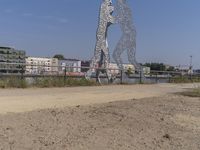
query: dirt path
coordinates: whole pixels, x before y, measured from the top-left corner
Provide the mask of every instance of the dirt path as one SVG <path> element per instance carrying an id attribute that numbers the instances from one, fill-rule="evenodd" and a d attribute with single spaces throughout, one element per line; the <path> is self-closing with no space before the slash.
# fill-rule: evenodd
<path id="1" fill-rule="evenodd" d="M 38 109 L 53 108 L 58 108 L 67 106 L 86 105 L 99 103 L 103 103 L 115 101 L 120 101 L 132 99 L 137 99 L 149 97 L 155 97 L 165 95 L 169 93 L 178 92 L 183 90 L 186 88 L 192 88 L 199 85 L 195 84 L 157 84 L 153 85 L 126 85 L 110 86 L 88 87 L 61 88 L 55 88 L 41 89 L 37 88 L 33 89 L 0 89 L 0 115 L 9 112 L 23 112 L 30 111 Z"/>

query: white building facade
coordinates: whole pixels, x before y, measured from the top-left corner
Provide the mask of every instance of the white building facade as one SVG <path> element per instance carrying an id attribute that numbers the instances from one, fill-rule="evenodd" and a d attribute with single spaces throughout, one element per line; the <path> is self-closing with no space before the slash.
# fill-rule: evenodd
<path id="1" fill-rule="evenodd" d="M 143 74 L 146 75 L 151 73 L 151 71 L 150 67 L 143 66 Z"/>
<path id="2" fill-rule="evenodd" d="M 71 73 L 81 73 L 81 61 L 76 59 L 66 59 L 62 60 L 58 60 L 59 72 L 60 73 L 64 72 L 65 71 Z"/>
<path id="3" fill-rule="evenodd" d="M 111 72 L 111 74 L 116 75 L 120 73 L 120 71 L 116 63 L 110 63 L 109 66 L 109 68 Z M 125 71 L 130 70 L 131 70 L 132 73 L 135 73 L 135 67 L 131 64 L 123 64 L 123 67 Z"/>
<path id="4" fill-rule="evenodd" d="M 58 72 L 58 60 L 57 58 L 53 58 L 37 57 L 27 57 L 26 60 L 26 74 L 57 74 Z"/>

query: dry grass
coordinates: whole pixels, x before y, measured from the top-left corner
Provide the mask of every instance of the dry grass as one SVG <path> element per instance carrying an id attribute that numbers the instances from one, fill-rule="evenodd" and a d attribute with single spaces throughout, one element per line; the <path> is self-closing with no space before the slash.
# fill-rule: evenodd
<path id="1" fill-rule="evenodd" d="M 187 91 L 179 93 L 180 95 L 192 97 L 200 97 L 200 88 L 197 88 Z"/>
<path id="2" fill-rule="evenodd" d="M 13 77 L 15 78 L 8 78 L 0 79 L 0 88 L 22 88 L 37 87 L 42 88 L 59 87 L 77 86 L 93 86 L 98 85 L 97 83 L 93 81 L 87 80 L 83 78 L 80 79 L 68 78 L 65 80 L 63 78 L 55 77 L 46 77 L 42 78 L 34 79 L 34 81 L 30 83 L 25 79 L 17 78 Z"/>
<path id="3" fill-rule="evenodd" d="M 200 78 L 198 77 L 193 77 L 191 78 L 187 76 L 181 76 L 183 77 L 178 76 L 180 77 L 174 77 L 170 79 L 170 82 L 173 83 L 187 83 L 200 82 Z"/>

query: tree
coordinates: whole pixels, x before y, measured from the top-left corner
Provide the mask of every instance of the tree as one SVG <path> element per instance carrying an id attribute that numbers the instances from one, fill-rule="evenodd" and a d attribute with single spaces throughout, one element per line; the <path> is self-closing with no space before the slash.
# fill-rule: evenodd
<path id="1" fill-rule="evenodd" d="M 65 59 L 64 55 L 60 54 L 57 54 L 52 57 L 54 58 L 58 58 L 56 59 L 61 60 Z"/>
<path id="2" fill-rule="evenodd" d="M 131 68 L 129 67 L 125 73 L 129 76 L 132 74 L 133 74 L 133 72 Z"/>
<path id="3" fill-rule="evenodd" d="M 166 70 L 166 66 L 162 63 L 145 63 L 147 64 L 143 65 L 151 68 L 151 70 L 158 71 L 165 71 Z"/>
<path id="4" fill-rule="evenodd" d="M 175 71 L 175 67 L 171 66 L 170 67 L 165 70 L 167 71 Z"/>

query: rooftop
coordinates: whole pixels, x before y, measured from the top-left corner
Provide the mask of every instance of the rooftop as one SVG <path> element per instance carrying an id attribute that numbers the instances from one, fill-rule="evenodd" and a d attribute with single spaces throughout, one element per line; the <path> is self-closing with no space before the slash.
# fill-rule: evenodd
<path id="1" fill-rule="evenodd" d="M 6 47 L 0 47 L 0 49 L 12 49 L 14 48 Z"/>

